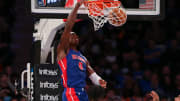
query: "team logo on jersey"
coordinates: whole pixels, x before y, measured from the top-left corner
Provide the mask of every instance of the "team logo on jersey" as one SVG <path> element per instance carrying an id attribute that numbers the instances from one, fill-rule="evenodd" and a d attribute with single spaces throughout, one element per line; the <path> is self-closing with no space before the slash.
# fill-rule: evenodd
<path id="1" fill-rule="evenodd" d="M 81 62 L 79 62 L 79 66 L 80 70 L 83 70 L 83 63 Z"/>
<path id="2" fill-rule="evenodd" d="M 74 59 L 77 59 L 85 63 L 86 63 L 85 59 L 84 59 L 81 57 L 77 55 L 72 55 L 73 60 Z"/>

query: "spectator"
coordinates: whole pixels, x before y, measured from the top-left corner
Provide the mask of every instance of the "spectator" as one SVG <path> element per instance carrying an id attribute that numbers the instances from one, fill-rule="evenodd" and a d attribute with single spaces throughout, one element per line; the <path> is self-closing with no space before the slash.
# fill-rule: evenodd
<path id="1" fill-rule="evenodd" d="M 141 89 L 139 85 L 136 83 L 133 89 L 133 97 L 130 99 L 133 101 L 144 101 L 143 94 Z"/>
<path id="2" fill-rule="evenodd" d="M 103 88 L 96 86 L 90 86 L 88 89 L 87 93 L 88 93 L 89 100 L 92 101 L 96 101 L 99 100 L 97 99 L 102 100 L 102 96 L 103 98 L 105 94 L 103 93 L 105 92 Z"/>
<path id="3" fill-rule="evenodd" d="M 19 101 L 18 98 L 14 97 L 10 100 L 13 101 Z"/>
<path id="4" fill-rule="evenodd" d="M 122 90 L 122 99 L 126 100 L 131 99 L 131 98 L 133 95 L 133 88 L 135 84 L 134 80 L 133 79 L 131 74 L 129 73 L 127 74 L 125 74 L 124 78 L 125 82 L 124 80 L 124 86 Z"/>
<path id="5" fill-rule="evenodd" d="M 127 45 L 125 42 L 125 45 L 122 50 L 123 50 L 123 54 L 121 55 L 123 55 L 123 59 L 125 64 L 129 64 L 129 62 L 134 61 L 139 59 L 140 57 L 141 52 L 137 44 L 136 40 L 128 40 Z"/>
<path id="6" fill-rule="evenodd" d="M 116 96 L 115 91 L 116 90 L 110 89 L 109 89 L 106 94 L 106 95 L 104 99 L 106 101 L 110 101 L 108 100 L 113 99 L 111 98 Z"/>
<path id="7" fill-rule="evenodd" d="M 121 101 L 121 98 L 118 96 L 114 96 L 112 97 L 108 100 L 106 101 Z"/>
<path id="8" fill-rule="evenodd" d="M 174 97 L 176 97 L 180 95 L 180 73 L 179 73 L 177 74 L 176 74 L 175 78 L 174 82 L 175 80 L 175 84 L 176 88 L 175 86 L 175 92 Z"/>
<path id="9" fill-rule="evenodd" d="M 168 97 L 161 97 L 161 99 L 160 97 L 161 101 L 169 101 Z"/>
<path id="10" fill-rule="evenodd" d="M 10 93 L 11 93 L 9 88 L 8 85 L 8 78 L 7 74 L 1 73 L 0 76 L 0 89 L 1 87 L 0 92 L 0 97 L 4 97 L 10 95 Z"/>
<path id="11" fill-rule="evenodd" d="M 14 90 L 11 85 L 13 84 L 10 85 L 10 81 L 7 74 L 3 73 L 1 73 L 0 76 L 0 97 L 6 97 L 7 98 L 12 96 L 15 95 Z"/>
<path id="12" fill-rule="evenodd" d="M 139 85 L 141 86 L 143 93 L 144 94 L 145 94 L 150 91 L 152 91 L 151 84 L 150 80 L 151 82 L 152 72 L 150 69 L 146 69 L 144 70 L 143 79 L 141 80 L 139 80 Z"/>
<path id="13" fill-rule="evenodd" d="M 174 98 L 174 101 L 180 101 L 180 95 L 178 95 L 178 96 Z"/>
<path id="14" fill-rule="evenodd" d="M 157 73 L 153 73 L 151 79 L 151 89 L 153 89 L 155 91 L 161 96 L 165 95 L 165 93 L 162 88 L 159 81 L 159 77 Z"/>
<path id="15" fill-rule="evenodd" d="M 10 78 L 12 75 L 13 71 L 11 66 L 9 65 L 8 64 L 5 68 L 5 71 L 3 72 L 7 73 L 8 77 Z"/>
<path id="16" fill-rule="evenodd" d="M 177 40 L 170 40 L 169 42 L 169 46 L 168 44 L 167 49 L 164 54 L 163 57 L 164 62 L 167 63 L 171 64 L 173 66 L 172 70 L 173 68 L 173 70 L 179 66 L 180 66 L 179 64 L 180 52 L 179 44 Z"/>
<path id="17" fill-rule="evenodd" d="M 169 66 L 165 65 L 165 67 L 164 65 L 162 69 L 161 80 L 162 87 L 164 91 L 165 92 L 166 92 L 164 96 L 168 96 L 166 97 L 171 98 L 173 97 L 172 93 L 173 91 L 173 86 L 171 85 L 175 85 L 174 84 L 171 78 L 172 78 L 172 75 L 171 70 Z"/>
<path id="18" fill-rule="evenodd" d="M 161 54 L 161 49 L 156 46 L 156 42 L 152 40 L 149 40 L 148 42 L 148 46 L 144 51 L 144 60 L 147 65 L 151 65 L 152 68 L 157 68 L 155 67 L 159 66 L 160 62 L 160 57 L 162 53 Z"/>
<path id="19" fill-rule="evenodd" d="M 119 66 L 117 65 L 119 64 L 113 64 L 112 69 L 112 75 L 111 73 L 112 77 L 112 81 L 113 79 L 116 83 L 114 87 L 117 88 L 118 88 L 122 89 L 124 86 L 124 77 L 121 71 L 120 70 Z"/>
<path id="20" fill-rule="evenodd" d="M 152 91 L 149 93 L 149 97 L 153 98 L 152 99 L 152 101 L 160 101 L 160 99 L 158 93 L 154 92 L 156 91 Z"/>
<path id="21" fill-rule="evenodd" d="M 180 32 L 179 28 L 176 32 L 176 39 L 179 43 L 180 41 Z"/>
<path id="22" fill-rule="evenodd" d="M 133 61 L 131 68 L 132 67 L 133 74 L 133 78 L 137 80 L 140 79 L 144 78 L 143 77 L 143 73 L 142 69 L 140 65 L 140 62 L 138 61 Z"/>
<path id="23" fill-rule="evenodd" d="M 24 97 L 22 97 L 21 96 L 20 101 L 26 101 L 28 100 Z"/>

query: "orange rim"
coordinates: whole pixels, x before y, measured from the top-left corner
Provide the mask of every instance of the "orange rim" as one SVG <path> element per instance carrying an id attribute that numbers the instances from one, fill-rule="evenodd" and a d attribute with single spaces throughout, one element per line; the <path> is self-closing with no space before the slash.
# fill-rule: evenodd
<path id="1" fill-rule="evenodd" d="M 100 0 L 98 1 L 85 1 L 84 5 L 88 8 L 89 12 L 90 15 L 93 16 L 98 16 L 105 15 L 101 12 L 104 8 L 117 7 L 121 5 L 121 2 L 120 1 L 106 0 Z M 94 7 L 92 7 L 96 4 L 98 6 L 98 10 Z M 107 6 L 104 6 L 105 5 Z"/>
<path id="2" fill-rule="evenodd" d="M 99 0 L 97 1 L 86 1 L 84 2 L 86 7 L 88 7 L 89 4 L 96 4 L 100 5 L 104 4 L 108 7 L 115 7 L 121 5 L 121 2 L 120 1 L 106 0 Z M 114 6 L 111 5 L 112 3 L 113 5 Z"/>

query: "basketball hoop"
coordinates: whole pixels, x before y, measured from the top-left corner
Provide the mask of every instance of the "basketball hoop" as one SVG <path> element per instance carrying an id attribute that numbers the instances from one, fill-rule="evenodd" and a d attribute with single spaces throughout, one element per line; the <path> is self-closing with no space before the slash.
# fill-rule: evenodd
<path id="1" fill-rule="evenodd" d="M 126 21 L 127 17 L 125 10 L 121 7 L 121 3 L 120 1 L 106 0 L 100 0 L 98 1 L 86 1 L 84 5 L 88 8 L 89 12 L 88 13 L 89 18 L 91 18 L 93 20 L 94 26 L 95 31 L 102 27 L 103 27 L 104 23 L 108 22 L 107 21 L 111 24 L 115 26 L 119 26 L 123 25 Z"/>

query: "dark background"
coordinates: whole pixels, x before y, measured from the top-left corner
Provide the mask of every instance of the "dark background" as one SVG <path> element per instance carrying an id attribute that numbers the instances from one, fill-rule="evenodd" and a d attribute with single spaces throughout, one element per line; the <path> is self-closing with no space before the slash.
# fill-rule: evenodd
<path id="1" fill-rule="evenodd" d="M 87 25 L 87 23 L 91 23 L 87 20 L 77 23 L 73 30 L 79 34 L 81 39 L 80 49 L 82 53 L 86 56 L 97 73 L 103 78 L 108 81 L 109 85 L 111 85 L 105 92 L 101 88 L 97 88 L 90 86 L 92 85 L 89 81 L 87 82 L 88 86 L 87 87 L 90 98 L 94 98 L 94 91 L 98 92 L 99 91 L 105 93 L 99 93 L 98 101 L 102 101 L 102 99 L 113 101 L 112 99 L 119 98 L 127 100 L 130 99 L 138 101 L 137 98 L 142 99 L 146 99 L 145 95 L 151 90 L 155 90 L 159 94 L 161 99 L 172 99 L 179 94 L 180 86 L 180 76 L 179 72 L 180 60 L 180 52 L 179 48 L 180 36 L 179 5 L 179 0 L 166 0 L 165 13 L 165 18 L 160 21 L 129 21 L 122 27 L 116 28 L 108 24 L 105 25 L 102 29 L 97 32 L 93 32 L 92 24 Z M 17 97 L 7 84 L 9 81 L 14 85 L 15 80 L 19 80 L 20 76 L 20 72 L 25 68 L 26 63 L 32 60 L 32 47 L 33 39 L 32 35 L 33 29 L 33 24 L 37 19 L 26 13 L 27 7 L 25 4 L 25 0 L 1 0 L 0 3 L 0 63 L 0 73 L 1 71 L 0 80 L 0 100 L 11 101 L 7 99 L 14 99 L 17 101 Z M 20 101 L 24 101 L 22 96 Z"/>

